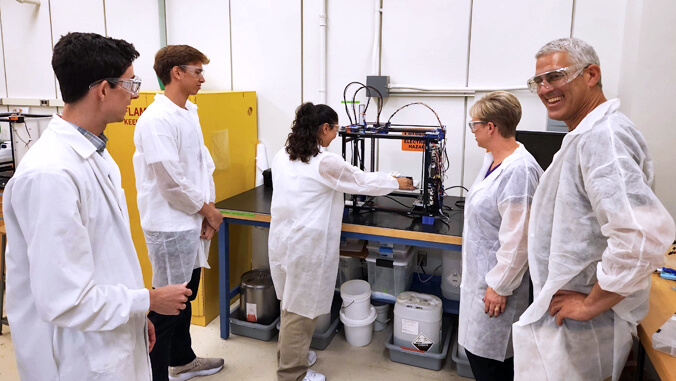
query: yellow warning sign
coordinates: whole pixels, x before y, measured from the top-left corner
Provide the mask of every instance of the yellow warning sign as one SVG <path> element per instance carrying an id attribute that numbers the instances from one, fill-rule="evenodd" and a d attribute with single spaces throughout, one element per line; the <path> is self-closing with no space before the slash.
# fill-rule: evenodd
<path id="1" fill-rule="evenodd" d="M 424 149 L 424 142 L 420 140 L 406 139 L 402 140 L 402 150 L 405 151 L 423 151 Z M 423 133 L 418 133 L 404 132 L 403 135 L 415 135 L 422 136 L 425 134 Z"/>

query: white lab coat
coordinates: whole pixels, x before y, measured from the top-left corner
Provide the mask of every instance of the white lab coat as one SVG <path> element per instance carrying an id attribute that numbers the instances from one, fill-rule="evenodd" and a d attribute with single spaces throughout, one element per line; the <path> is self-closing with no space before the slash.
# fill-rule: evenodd
<path id="1" fill-rule="evenodd" d="M 141 269 L 132 241 L 125 198 L 117 165 L 106 151 L 99 155 L 92 144 L 70 124 L 55 116 L 41 137 L 23 158 L 4 192 L 4 216 L 8 237 L 7 260 L 7 310 L 20 377 L 24 381 L 71 380 L 150 380 L 146 318 L 149 302 L 149 292 L 144 287 Z"/>
<path id="2" fill-rule="evenodd" d="M 190 281 L 193 269 L 201 267 L 210 268 L 207 261 L 210 241 L 199 238 L 204 217 L 197 213 L 205 203 L 215 202 L 215 190 L 213 176 L 215 165 L 205 145 L 196 106 L 187 100 L 185 110 L 175 104 L 163 94 L 157 94 L 153 103 L 146 109 L 137 122 L 134 135 L 136 149 L 133 158 L 137 190 L 137 199 L 141 222 L 153 269 L 153 287 L 160 287 L 169 284 L 179 284 Z"/>
<path id="3" fill-rule="evenodd" d="M 534 197 L 529 226 L 529 263 L 534 291 L 534 301 L 513 327 L 515 354 L 515 376 L 517 380 L 601 380 L 611 377 L 617 381 L 626 361 L 637 325 L 647 312 L 651 273 L 663 263 L 665 253 L 675 234 L 674 222 L 653 191 L 653 165 L 643 138 L 626 116 L 618 111 L 620 100 L 610 100 L 600 105 L 584 118 L 580 124 L 564 138 L 561 148 L 544 174 Z M 624 300 L 591 321 L 577 321 L 567 318 L 561 327 L 556 326 L 555 317 L 549 316 L 548 308 L 553 295 L 559 290 L 571 290 L 588 294 L 597 280 L 601 289 L 625 296 Z"/>
<path id="4" fill-rule="evenodd" d="M 530 207 L 542 170 L 531 154 L 519 142 L 519 147 L 500 164 L 488 177 L 484 178 L 493 161 L 493 154 L 485 153 L 483 166 L 469 192 L 465 204 L 465 213 L 463 233 L 463 255 L 458 342 L 475 355 L 500 361 L 513 356 L 511 337 L 511 326 L 528 307 L 527 242 L 527 227 Z M 484 297 L 488 285 L 501 295 L 508 296 L 505 311 L 496 318 L 485 313 Z"/>
<path id="5" fill-rule="evenodd" d="M 344 193 L 371 195 L 384 195 L 398 189 L 398 181 L 386 173 L 366 173 L 344 161 L 340 156 L 322 149 L 320 153 L 305 164 L 299 160 L 291 161 L 283 148 L 277 153 L 272 163 L 273 189 L 270 230 L 268 243 L 270 268 L 277 296 L 281 301 L 282 309 L 311 319 L 330 312 L 338 269 L 341 228 L 344 206 Z"/>

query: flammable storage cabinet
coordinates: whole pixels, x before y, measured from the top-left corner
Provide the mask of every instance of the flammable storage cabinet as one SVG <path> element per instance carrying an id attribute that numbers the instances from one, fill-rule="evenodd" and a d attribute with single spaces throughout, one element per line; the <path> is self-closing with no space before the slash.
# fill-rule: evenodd
<path id="1" fill-rule="evenodd" d="M 253 188 L 255 183 L 255 156 L 257 141 L 257 112 L 255 91 L 247 92 L 201 92 L 189 99 L 197 105 L 205 144 L 211 154 L 216 166 L 214 177 L 217 202 Z M 136 123 L 139 117 L 154 100 L 155 92 L 139 93 L 139 98 L 131 101 L 123 122 L 108 125 L 105 133 L 108 138 L 108 150 L 120 168 L 129 213 L 132 236 L 142 269 L 146 287 L 152 287 L 152 271 L 142 230 L 140 224 L 135 179 L 132 159 L 135 149 L 133 138 Z M 219 314 L 218 261 L 218 239 L 217 235 L 212 239 L 209 257 L 210 269 L 203 269 L 197 297 L 192 303 L 192 323 L 205 326 Z M 250 269 L 251 257 L 251 234 L 250 227 L 234 225 L 230 227 L 230 252 L 239 254 L 230 256 L 230 269 L 231 289 L 239 282 L 239 276 Z"/>

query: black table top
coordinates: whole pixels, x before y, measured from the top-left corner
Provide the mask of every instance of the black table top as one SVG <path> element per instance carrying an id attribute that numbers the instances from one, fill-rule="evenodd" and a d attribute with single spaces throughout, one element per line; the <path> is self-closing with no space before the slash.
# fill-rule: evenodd
<path id="1" fill-rule="evenodd" d="M 377 210 L 373 211 L 362 208 L 358 213 L 351 209 L 343 219 L 343 223 L 375 227 L 446 235 L 460 237 L 462 236 L 463 219 L 464 215 L 461 203 L 465 198 L 451 196 L 446 196 L 444 200 L 445 208 L 444 213 L 449 217 L 445 219 L 436 217 L 433 225 L 423 225 L 421 216 L 409 216 L 404 213 Z M 250 190 L 216 203 L 218 209 L 238 211 L 259 214 L 270 214 L 270 207 L 272 195 L 272 188 L 260 186 Z M 375 198 L 374 204 L 387 208 L 398 208 L 405 211 L 405 208 L 388 197 L 381 196 Z M 399 196 L 392 196 L 392 198 L 406 205 L 411 205 L 414 198 Z"/>

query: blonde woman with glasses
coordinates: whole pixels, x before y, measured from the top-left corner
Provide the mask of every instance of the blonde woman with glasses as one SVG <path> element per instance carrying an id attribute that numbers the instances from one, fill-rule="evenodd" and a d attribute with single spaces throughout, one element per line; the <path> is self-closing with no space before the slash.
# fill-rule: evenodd
<path id="1" fill-rule="evenodd" d="M 511 326 L 528 306 L 529 280 L 527 269 L 527 227 L 531 201 L 539 180 L 542 170 L 534 158 L 515 138 L 515 131 L 521 117 L 521 107 L 517 98 L 508 92 L 498 91 L 487 94 L 471 107 L 469 127 L 479 147 L 487 150 L 482 167 L 466 198 L 463 237 L 463 272 L 460 305 L 459 342 L 465 349 L 476 380 L 512 380 L 514 374 L 511 335 Z"/>

